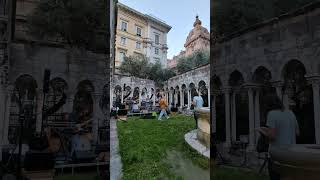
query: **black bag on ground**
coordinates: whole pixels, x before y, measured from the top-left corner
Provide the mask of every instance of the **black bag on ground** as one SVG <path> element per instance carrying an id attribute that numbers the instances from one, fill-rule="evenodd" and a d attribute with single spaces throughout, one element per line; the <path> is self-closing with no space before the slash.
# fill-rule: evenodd
<path id="1" fill-rule="evenodd" d="M 257 144 L 256 149 L 258 153 L 268 152 L 269 146 L 269 138 L 260 132 L 260 136 L 259 136 Z"/>

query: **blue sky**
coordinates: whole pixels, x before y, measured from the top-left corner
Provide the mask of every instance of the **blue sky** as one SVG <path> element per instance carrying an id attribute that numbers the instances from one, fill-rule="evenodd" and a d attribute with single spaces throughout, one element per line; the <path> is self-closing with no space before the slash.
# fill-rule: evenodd
<path id="1" fill-rule="evenodd" d="M 169 25 L 173 27 L 168 34 L 167 38 L 167 42 L 169 47 L 168 52 L 168 58 L 171 59 L 175 55 L 176 55 L 182 50 L 184 50 L 184 44 L 187 37 L 193 26 L 195 20 L 195 16 L 198 14 L 203 26 L 207 28 L 210 32 L 210 0 L 120 0 L 118 1 L 128 6 L 145 14 L 151 14 L 159 18 L 164 21 Z"/>

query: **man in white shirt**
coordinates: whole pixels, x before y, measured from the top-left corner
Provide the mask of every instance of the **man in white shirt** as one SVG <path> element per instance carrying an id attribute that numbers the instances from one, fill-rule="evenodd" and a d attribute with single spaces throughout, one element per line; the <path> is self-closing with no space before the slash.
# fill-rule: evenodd
<path id="1" fill-rule="evenodd" d="M 203 107 L 204 102 L 202 97 L 196 92 L 195 91 L 195 96 L 194 96 L 192 104 L 193 104 L 194 108 L 194 117 L 196 124 L 196 128 L 198 128 L 198 122 L 197 124 L 198 120 L 198 116 L 199 116 L 197 112 L 195 111 L 198 109 L 202 107 Z"/>

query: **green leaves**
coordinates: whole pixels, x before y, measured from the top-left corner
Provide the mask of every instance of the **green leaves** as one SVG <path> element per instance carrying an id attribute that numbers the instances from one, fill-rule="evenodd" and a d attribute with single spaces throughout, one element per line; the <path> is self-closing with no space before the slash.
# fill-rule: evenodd
<path id="1" fill-rule="evenodd" d="M 44 0 L 39 2 L 39 4 L 31 15 L 27 18 L 29 34 L 34 38 L 41 40 L 55 40 L 62 39 L 62 41 L 68 43 L 69 46 L 73 47 L 84 48 L 95 51 L 105 51 L 107 47 L 106 33 L 107 31 L 106 26 L 107 18 L 105 10 L 106 10 L 105 5 L 103 0 L 90 0 L 92 1 L 84 0 Z M 102 38 L 105 43 L 100 43 Z"/>
<path id="2" fill-rule="evenodd" d="M 161 86 L 163 82 L 174 76 L 175 74 L 172 70 L 163 68 L 160 62 L 152 63 L 150 63 L 148 58 L 145 56 L 128 56 L 130 57 L 125 57 L 120 67 L 120 72 L 122 73 L 129 74 L 136 77 L 146 79 L 154 80 L 157 86 Z"/>
<path id="3" fill-rule="evenodd" d="M 176 67 L 178 72 L 180 73 L 184 73 L 193 69 L 204 65 L 209 63 L 210 54 L 209 50 L 197 50 L 199 51 L 195 51 L 192 55 L 186 57 L 182 57 L 179 59 L 178 60 L 177 67 Z"/>

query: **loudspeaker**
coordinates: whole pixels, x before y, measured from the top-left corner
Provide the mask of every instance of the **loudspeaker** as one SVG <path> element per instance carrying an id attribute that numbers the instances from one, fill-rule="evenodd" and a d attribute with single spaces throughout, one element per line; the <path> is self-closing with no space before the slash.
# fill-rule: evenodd
<path id="1" fill-rule="evenodd" d="M 30 151 L 26 153 L 24 163 L 24 167 L 26 171 L 31 171 L 46 170 L 53 169 L 54 167 L 54 157 L 53 153 L 44 152 L 34 151 Z"/>
<path id="2" fill-rule="evenodd" d="M 50 70 L 46 69 L 45 69 L 44 73 L 43 88 L 43 93 L 48 93 L 49 91 L 50 76 Z"/>

